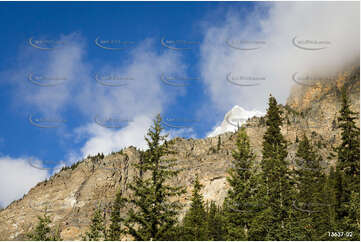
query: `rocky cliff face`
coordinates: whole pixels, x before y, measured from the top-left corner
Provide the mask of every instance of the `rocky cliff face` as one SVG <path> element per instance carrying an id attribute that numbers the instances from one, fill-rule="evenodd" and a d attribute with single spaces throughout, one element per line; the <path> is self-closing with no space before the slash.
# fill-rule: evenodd
<path id="1" fill-rule="evenodd" d="M 118 189 L 122 190 L 125 196 L 129 195 L 128 185 L 132 182 L 137 171 L 132 166 L 140 160 L 140 152 L 134 147 L 129 147 L 120 152 L 114 153 L 103 158 L 97 157 L 89 157 L 73 167 L 59 172 L 46 181 L 40 183 L 29 191 L 22 199 L 13 202 L 5 209 L 0 212 L 0 240 L 26 240 L 25 234 L 34 228 L 37 222 L 37 216 L 43 214 L 45 209 L 52 219 L 52 226 L 59 226 L 63 240 L 78 240 L 87 228 L 95 206 L 101 206 L 106 213 L 110 213 L 110 206 Z M 318 82 L 312 85 L 295 85 L 288 100 L 287 105 L 281 107 L 284 112 L 284 124 L 281 131 L 290 143 L 289 148 L 291 166 L 302 166 L 293 162 L 292 157 L 297 147 L 296 136 L 300 137 L 305 133 L 314 140 L 324 158 L 323 166 L 332 166 L 335 161 L 327 158 L 330 149 L 339 143 L 340 132 L 335 127 L 337 123 L 337 113 L 340 108 L 340 89 L 344 84 L 351 94 L 352 106 L 353 110 L 358 111 L 360 107 L 359 98 L 359 67 L 348 72 L 341 73 L 338 79 L 332 82 Z M 193 180 L 197 173 L 204 187 L 202 191 L 205 200 L 213 200 L 221 204 L 226 194 L 228 187 L 226 180 L 227 172 L 231 165 L 232 157 L 231 152 L 235 147 L 236 134 L 231 131 L 220 135 L 221 142 L 221 149 L 217 150 L 218 136 L 204 139 L 189 139 L 177 138 L 173 140 L 176 153 L 174 157 L 178 160 L 177 167 L 182 168 L 182 172 L 170 182 L 187 187 L 187 194 L 180 198 L 185 205 L 183 215 L 189 206 Z M 262 138 L 266 129 L 264 119 L 260 117 L 252 117 L 245 125 L 248 134 L 259 161 L 261 158 Z"/>

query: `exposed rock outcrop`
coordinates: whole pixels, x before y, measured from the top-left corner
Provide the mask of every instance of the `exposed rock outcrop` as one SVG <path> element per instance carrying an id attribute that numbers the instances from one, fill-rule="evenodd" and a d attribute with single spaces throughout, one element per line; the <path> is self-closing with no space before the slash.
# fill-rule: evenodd
<path id="1" fill-rule="evenodd" d="M 87 158 L 74 167 L 59 172 L 46 181 L 39 183 L 26 194 L 23 198 L 13 202 L 6 208 L 0 212 L 0 240 L 26 240 L 25 234 L 36 226 L 38 215 L 42 215 L 46 209 L 53 221 L 52 226 L 59 225 L 63 240 L 78 240 L 88 225 L 95 206 L 101 206 L 107 214 L 116 192 L 120 188 L 125 196 L 129 195 L 128 185 L 132 182 L 136 172 L 133 165 L 140 161 L 140 151 L 133 147 L 129 147 L 120 152 L 114 153 L 103 158 Z M 319 82 L 314 86 L 296 86 L 289 97 L 287 105 L 281 107 L 284 112 L 284 123 L 282 130 L 286 140 L 290 142 L 289 149 L 290 154 L 294 153 L 297 147 L 295 143 L 296 136 L 301 137 L 305 132 L 317 144 L 324 159 L 324 166 L 334 165 L 335 160 L 327 158 L 330 150 L 340 142 L 340 132 L 336 129 L 337 121 L 337 113 L 340 108 L 340 89 L 345 84 L 351 95 L 352 109 L 358 112 L 360 107 L 359 98 L 359 68 L 349 72 L 341 74 L 339 79 L 332 83 Z M 181 173 L 170 182 L 174 184 L 182 185 L 187 188 L 187 193 L 179 199 L 186 205 L 183 214 L 189 206 L 193 180 L 197 173 L 204 187 L 202 191 L 205 200 L 213 200 L 221 204 L 226 194 L 228 187 L 226 180 L 228 167 L 230 169 L 232 158 L 231 152 L 235 147 L 236 133 L 229 132 L 220 135 L 221 141 L 221 149 L 217 151 L 218 136 L 204 139 L 189 139 L 177 138 L 172 141 L 176 152 L 174 156 L 177 160 L 177 168 L 183 169 Z M 247 121 L 245 125 L 253 147 L 257 155 L 258 162 L 261 158 L 262 142 L 263 135 L 266 129 L 264 118 L 254 117 Z"/>

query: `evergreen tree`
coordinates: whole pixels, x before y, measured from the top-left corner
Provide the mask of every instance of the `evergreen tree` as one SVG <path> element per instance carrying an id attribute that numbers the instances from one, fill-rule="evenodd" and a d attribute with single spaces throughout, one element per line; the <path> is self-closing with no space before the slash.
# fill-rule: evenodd
<path id="1" fill-rule="evenodd" d="M 350 183 L 350 187 L 351 191 L 359 191 L 360 176 L 360 139 L 360 129 L 356 127 L 355 121 L 358 113 L 351 111 L 350 106 L 350 101 L 346 93 L 346 89 L 343 87 L 342 96 L 342 105 L 338 119 L 339 124 L 338 126 L 341 130 L 341 140 L 342 142 L 337 149 L 338 155 L 338 160 L 337 167 L 344 172 L 346 181 Z"/>
<path id="2" fill-rule="evenodd" d="M 169 179 L 177 175 L 180 172 L 174 169 L 174 160 L 165 159 L 164 156 L 173 153 L 169 148 L 170 144 L 163 144 L 167 136 L 162 136 L 161 118 L 159 114 L 151 127 L 148 131 L 146 139 L 149 149 L 143 154 L 141 163 L 135 165 L 140 174 L 134 178 L 134 184 L 130 184 L 130 188 L 133 192 L 132 197 L 128 202 L 134 207 L 129 210 L 125 223 L 128 233 L 133 236 L 135 240 L 167 240 L 174 236 L 174 231 L 179 211 L 182 207 L 178 200 L 171 201 L 171 199 L 184 193 L 184 189 L 178 186 L 176 187 L 168 184 Z"/>
<path id="3" fill-rule="evenodd" d="M 222 137 L 218 136 L 217 150 L 217 154 L 220 150 L 221 148 L 221 138 Z"/>
<path id="4" fill-rule="evenodd" d="M 209 208 L 207 212 L 207 240 L 214 241 L 221 241 L 225 239 L 225 234 L 224 223 L 223 214 L 221 208 L 216 206 L 215 202 L 213 201 L 212 201 Z"/>
<path id="5" fill-rule="evenodd" d="M 51 231 L 51 229 L 48 225 L 52 222 L 45 212 L 44 217 L 37 216 L 39 221 L 34 231 L 31 232 L 27 234 L 27 236 L 30 240 L 37 241 L 60 241 L 61 239 L 60 235 L 59 228 L 56 229 L 56 231 Z"/>
<path id="6" fill-rule="evenodd" d="M 252 175 L 255 171 L 250 170 L 253 163 L 254 164 L 256 156 L 251 149 L 248 136 L 247 135 L 244 126 L 239 130 L 236 145 L 236 150 L 234 150 L 232 154 L 234 159 L 233 166 L 230 170 L 227 180 L 230 185 L 230 188 L 224 202 L 224 215 L 227 234 L 227 240 L 243 240 L 247 239 L 247 231 L 250 225 L 250 221 L 254 213 L 255 200 L 252 194 L 252 186 L 254 181 L 251 180 Z"/>
<path id="7" fill-rule="evenodd" d="M 314 148 L 309 141 L 305 134 L 299 144 L 295 161 L 298 166 L 295 172 L 295 176 L 298 193 L 296 199 L 293 203 L 297 218 L 296 223 L 297 223 L 298 233 L 297 239 L 302 240 L 317 240 L 329 231 L 330 225 L 328 218 L 329 208 L 330 207 L 328 191 L 324 191 L 326 184 L 326 178 L 320 165 L 321 157 L 316 152 Z"/>
<path id="8" fill-rule="evenodd" d="M 339 174 L 337 173 L 333 167 L 331 167 L 329 173 L 327 177 L 326 182 L 324 189 L 324 193 L 329 205 L 331 205 L 327 207 L 328 210 L 326 215 L 325 213 L 325 217 L 320 217 L 320 219 L 323 219 L 325 224 L 328 225 L 328 231 L 321 235 L 318 239 L 319 240 L 340 240 L 340 238 L 334 238 L 329 236 L 328 232 L 332 232 L 339 231 L 338 226 L 338 222 L 336 219 L 336 209 L 337 201 L 335 188 L 338 181 Z M 322 223 L 322 221 L 319 222 Z"/>
<path id="9" fill-rule="evenodd" d="M 100 206 L 95 210 L 95 211 L 91 221 L 90 227 L 88 232 L 85 233 L 85 236 L 83 236 L 83 240 L 95 241 L 104 240 L 107 238 L 105 223 L 105 220 L 102 214 L 102 212 Z"/>
<path id="10" fill-rule="evenodd" d="M 295 199 L 294 183 L 288 167 L 289 164 L 286 158 L 288 154 L 287 149 L 287 144 L 281 133 L 282 118 L 281 117 L 282 111 L 280 110 L 274 97 L 270 96 L 269 101 L 269 106 L 266 117 L 266 123 L 267 129 L 264 135 L 261 169 L 261 184 L 257 196 L 258 204 L 262 205 L 258 209 L 252 222 L 252 226 L 249 232 L 251 240 L 289 240 L 297 236 L 297 232 L 293 232 L 294 228 L 293 223 L 295 219 L 294 210 L 291 205 Z"/>
<path id="11" fill-rule="evenodd" d="M 122 194 L 121 191 L 117 191 L 116 197 L 112 207 L 111 217 L 110 219 L 111 223 L 109 227 L 109 229 L 107 233 L 107 240 L 114 241 L 120 240 L 120 237 L 124 232 L 122 228 L 122 223 L 124 222 L 124 218 L 121 217 L 120 210 L 124 207 L 126 200 L 127 199 L 122 198 Z"/>
<path id="12" fill-rule="evenodd" d="M 195 180 L 192 197 L 192 201 L 190 209 L 187 212 L 183 220 L 183 236 L 182 240 L 192 241 L 207 240 L 207 226 L 206 222 L 207 216 L 204 206 L 202 195 L 200 193 L 202 186 L 199 182 L 198 175 Z"/>
<path id="13" fill-rule="evenodd" d="M 339 117 L 338 118 L 338 128 L 341 129 L 341 143 L 336 149 L 338 157 L 336 167 L 336 171 L 339 173 L 335 189 L 337 201 L 336 210 L 337 218 L 340 222 L 340 228 L 344 231 L 350 231 L 356 227 L 359 228 L 354 232 L 353 237 L 347 239 L 354 239 L 359 240 L 359 232 L 360 234 L 359 225 L 360 219 L 359 209 L 353 209 L 359 207 L 360 185 L 359 187 L 360 179 L 360 131 L 356 126 L 355 121 L 358 117 L 356 112 L 351 111 L 350 106 L 350 101 L 346 93 L 345 86 L 342 90 L 342 104 Z"/>

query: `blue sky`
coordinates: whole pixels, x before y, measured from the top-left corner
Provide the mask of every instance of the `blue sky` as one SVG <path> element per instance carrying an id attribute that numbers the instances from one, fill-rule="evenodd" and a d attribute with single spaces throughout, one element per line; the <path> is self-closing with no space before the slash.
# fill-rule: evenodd
<path id="1" fill-rule="evenodd" d="M 215 8 L 223 12 L 230 10 L 237 12 L 241 9 L 250 10 L 254 7 L 254 3 L 220 3 L 216 2 L 194 3 L 173 2 L 147 3 L 99 3 L 95 2 L 89 3 L 80 2 L 76 3 L 31 3 L 16 2 L 12 3 L 3 3 L 0 11 L 2 35 L 0 70 L 5 71 L 18 68 L 21 62 L 36 60 L 42 61 L 43 56 L 48 54 L 29 45 L 28 40 L 32 37 L 36 40 L 57 40 L 62 35 L 70 35 L 77 33 L 83 41 L 84 55 L 84 60 L 87 64 L 92 66 L 91 73 L 97 73 L 97 66 L 104 66 L 115 63 L 126 66 L 129 59 L 129 50 L 111 51 L 102 49 L 95 45 L 94 40 L 99 36 L 103 39 L 112 40 L 131 41 L 136 43 L 130 45 L 130 49 L 146 39 L 152 39 L 154 52 L 160 54 L 170 50 L 161 45 L 160 41 L 164 36 L 166 40 L 181 40 L 197 42 L 191 46 L 191 50 L 177 51 L 173 54 L 179 54 L 186 65 L 184 72 L 179 76 L 193 78 L 186 87 L 162 86 L 166 91 L 176 92 L 174 97 L 169 97 L 174 102 L 162 111 L 163 116 L 173 120 L 182 118 L 197 121 L 194 112 L 202 103 L 206 103 L 208 98 L 200 79 L 199 68 L 199 44 L 202 40 L 202 22 L 210 18 L 210 14 L 216 12 Z M 2 127 L 7 127 L 2 133 L 1 154 L 15 156 L 34 156 L 44 161 L 51 160 L 59 161 L 67 158 L 67 148 L 80 149 L 82 142 L 77 143 L 62 139 L 55 129 L 44 129 L 30 125 L 27 118 L 29 114 L 38 113 L 37 107 L 14 107 L 13 100 L 18 98 L 17 89 L 8 81 L 3 79 L 1 89 L 1 101 L 3 108 L 3 118 L 0 122 Z M 61 113 L 61 119 L 67 120 L 65 129 L 69 132 L 89 119 L 79 114 L 77 110 L 68 105 Z M 216 119 L 206 125 L 195 125 L 194 134 L 198 137 L 202 137 L 215 125 Z M 29 84 L 27 76 L 23 76 L 20 85 Z M 54 91 L 55 87 L 35 87 L 39 89 L 49 89 L 49 93 Z M 215 18 L 214 24 L 221 22 L 223 18 Z M 43 72 L 40 64 L 34 72 Z M 33 52 L 27 56 L 22 56 L 23 51 Z M 185 92 L 178 97 L 177 92 Z M 187 127 L 191 124 L 179 124 Z"/>
<path id="2" fill-rule="evenodd" d="M 2 182 L 15 184 L 9 189 L 0 186 L 0 204 L 4 205 L 21 195 L 37 182 L 50 175 L 62 165 L 68 165 L 88 155 L 100 152 L 109 153 L 130 145 L 145 148 L 144 135 L 156 114 L 160 113 L 167 124 L 165 128 L 171 137 L 204 138 L 221 123 L 226 113 L 236 104 L 250 111 L 265 112 L 268 95 L 272 93 L 281 103 L 285 103 L 292 85 L 291 74 L 297 72 L 306 72 L 314 68 L 321 70 L 337 69 L 343 61 L 350 59 L 359 48 L 359 23 L 354 20 L 359 18 L 358 3 L 305 3 L 237 2 L 159 2 L 155 3 L 133 2 L 25 2 L 0 2 L 1 43 L 0 48 L 0 102 L 2 110 L 0 141 L 0 167 L 7 176 Z M 307 52 L 294 47 L 291 40 L 296 36 L 331 40 L 334 45 L 323 52 Z M 226 80 L 230 75 L 238 82 L 237 76 L 261 78 L 256 86 L 236 85 Z M 46 169 L 35 169 L 30 163 Z M 239 50 L 237 46 L 249 49 L 245 51 Z M 23 182 L 13 182 L 21 178 Z M 237 44 L 233 48 L 229 43 Z M 238 41 L 249 41 L 242 44 Z"/>

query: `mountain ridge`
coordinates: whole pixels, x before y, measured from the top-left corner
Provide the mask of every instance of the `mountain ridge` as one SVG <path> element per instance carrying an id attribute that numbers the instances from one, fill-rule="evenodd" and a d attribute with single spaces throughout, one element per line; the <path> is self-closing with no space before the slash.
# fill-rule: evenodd
<path id="1" fill-rule="evenodd" d="M 128 183 L 131 183 L 137 173 L 132 165 L 139 162 L 141 153 L 136 147 L 131 146 L 122 150 L 103 157 L 99 156 L 88 157 L 82 161 L 55 174 L 47 180 L 39 183 L 34 187 L 22 198 L 13 202 L 0 212 L 0 240 L 26 240 L 25 234 L 33 229 L 37 221 L 37 216 L 43 214 L 46 209 L 53 222 L 51 226 L 60 225 L 61 235 L 64 240 L 73 240 L 80 239 L 82 234 L 87 229 L 94 207 L 101 206 L 107 214 L 118 188 L 122 190 L 125 196 L 129 195 Z M 353 110 L 358 112 L 360 107 L 359 98 L 359 68 L 350 72 L 341 73 L 340 78 L 333 83 L 319 83 L 315 86 L 306 86 L 298 85 L 291 93 L 286 105 L 280 105 L 284 120 L 281 131 L 285 138 L 289 142 L 288 151 L 290 155 L 291 166 L 298 166 L 291 159 L 297 148 L 296 138 L 304 134 L 312 138 L 313 142 L 318 145 L 326 167 L 333 166 L 335 162 L 334 158 L 328 158 L 328 152 L 340 142 L 340 132 L 334 128 L 338 111 L 340 107 L 339 92 L 344 84 L 350 95 Z M 200 139 L 194 139 L 174 138 L 170 142 L 176 153 L 169 158 L 177 158 L 177 168 L 184 170 L 170 182 L 172 183 L 185 186 L 187 193 L 179 199 L 185 206 L 181 214 L 181 218 L 189 206 L 193 180 L 197 173 L 203 186 L 202 195 L 206 201 L 214 200 L 217 204 L 221 204 L 227 192 L 228 186 L 226 179 L 228 175 L 227 170 L 231 167 L 232 151 L 235 147 L 236 133 L 232 132 L 226 132 L 217 136 Z M 256 154 L 258 163 L 261 159 L 262 141 L 266 128 L 264 117 L 252 117 L 245 122 L 244 126 L 250 139 L 250 143 Z M 217 149 L 219 138 L 221 142 L 220 149 Z M 121 213 L 127 212 L 126 207 Z"/>

